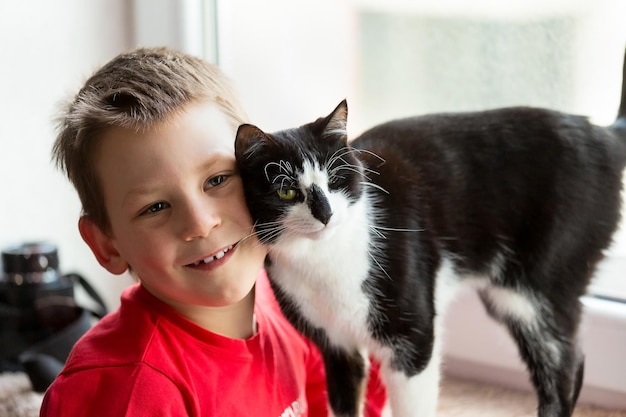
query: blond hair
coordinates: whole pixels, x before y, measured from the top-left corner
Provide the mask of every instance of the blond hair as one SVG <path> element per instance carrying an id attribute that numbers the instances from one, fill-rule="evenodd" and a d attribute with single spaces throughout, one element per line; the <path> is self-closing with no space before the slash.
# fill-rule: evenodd
<path id="1" fill-rule="evenodd" d="M 95 154 L 104 132 L 113 127 L 119 127 L 142 131 L 167 120 L 190 103 L 205 100 L 214 101 L 235 126 L 245 122 L 245 114 L 229 81 L 219 68 L 200 59 L 169 48 L 142 48 L 117 56 L 93 74 L 85 83 L 78 93 L 64 108 L 58 120 L 59 132 L 53 147 L 52 156 L 58 167 L 63 170 L 76 189 L 82 205 L 83 213 L 105 232 L 111 233 L 110 221 L 106 211 L 102 189 L 95 167 Z"/>

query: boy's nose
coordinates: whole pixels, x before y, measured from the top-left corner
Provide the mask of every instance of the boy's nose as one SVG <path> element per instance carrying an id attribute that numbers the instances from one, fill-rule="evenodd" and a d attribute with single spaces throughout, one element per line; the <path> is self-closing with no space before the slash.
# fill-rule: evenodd
<path id="1" fill-rule="evenodd" d="M 210 205 L 197 204 L 191 205 L 181 214 L 182 218 L 180 219 L 182 226 L 182 236 L 185 241 L 190 241 L 199 238 L 203 238 L 209 235 L 210 232 L 221 224 L 221 218 Z"/>

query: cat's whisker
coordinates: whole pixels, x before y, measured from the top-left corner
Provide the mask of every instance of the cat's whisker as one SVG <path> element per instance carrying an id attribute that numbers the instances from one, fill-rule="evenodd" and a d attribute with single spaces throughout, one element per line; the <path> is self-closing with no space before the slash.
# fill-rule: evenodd
<path id="1" fill-rule="evenodd" d="M 286 173 L 288 175 L 293 175 L 294 171 L 290 162 L 288 161 L 281 160 L 281 169 L 283 169 Z"/>
<path id="2" fill-rule="evenodd" d="M 264 244 L 258 236 L 257 232 L 252 232 L 240 240 L 240 244 L 244 242 L 251 240 L 249 239 L 254 239 L 253 245 L 256 247 L 261 246 L 265 245 Z"/>
<path id="3" fill-rule="evenodd" d="M 337 176 L 339 171 L 343 170 L 352 172 L 362 176 L 366 179 L 371 182 L 372 180 L 367 174 L 381 175 L 378 172 L 370 169 L 364 166 L 360 166 L 351 164 L 346 164 L 335 167 L 329 172 L 329 177 Z"/>
<path id="4" fill-rule="evenodd" d="M 261 233 L 255 230 L 252 231 L 252 232 L 245 236 L 240 240 L 240 243 L 244 242 L 251 239 L 256 238 L 257 241 L 261 244 L 263 244 L 264 243 L 261 238 Z"/>
<path id="5" fill-rule="evenodd" d="M 413 229 L 395 228 L 391 228 L 380 226 L 371 225 L 370 227 L 374 229 L 378 229 L 387 231 L 398 232 L 423 232 L 427 230 L 422 228 L 420 229 Z"/>
<path id="6" fill-rule="evenodd" d="M 326 162 L 324 166 L 328 171 L 329 169 L 329 168 L 335 165 L 338 160 L 340 160 L 344 163 L 339 165 L 343 165 L 347 164 L 347 161 L 344 160 L 342 156 L 339 157 L 335 157 Z"/>
<path id="7" fill-rule="evenodd" d="M 269 182 L 270 180 L 270 176 L 268 170 L 271 167 L 275 165 L 278 165 L 280 170 L 280 165 L 279 167 L 278 163 L 272 161 L 272 162 L 267 163 L 264 168 L 264 173 L 267 181 Z"/>
<path id="8" fill-rule="evenodd" d="M 364 166 L 362 169 L 364 174 L 367 173 L 371 174 L 380 175 L 380 173 L 379 172 Z"/>
<path id="9" fill-rule="evenodd" d="M 333 153 L 330 157 L 326 165 L 329 166 L 333 165 L 336 160 L 341 159 L 346 155 L 351 153 L 352 149 L 348 147 L 342 147 Z"/>
<path id="10" fill-rule="evenodd" d="M 386 236 L 381 232 L 374 227 L 370 225 L 369 227 L 370 231 L 371 231 L 377 235 L 379 237 L 383 239 L 386 239 Z"/>
<path id="11" fill-rule="evenodd" d="M 373 170 L 364 166 L 355 165 L 351 164 L 345 164 L 347 165 L 342 165 L 333 169 L 332 173 L 341 170 L 339 169 L 344 169 L 355 173 L 361 175 L 369 181 L 373 181 L 367 174 L 381 175 L 378 171 Z"/>
<path id="12" fill-rule="evenodd" d="M 276 221 L 272 222 L 265 222 L 263 223 L 255 222 L 254 227 L 254 231 L 250 234 L 242 239 L 242 241 L 249 239 L 256 236 L 258 240 L 261 244 L 265 244 L 272 241 L 271 240 L 275 237 L 281 234 L 286 228 L 280 221 Z"/>
<path id="13" fill-rule="evenodd" d="M 372 186 L 371 187 L 383 192 L 386 194 L 391 194 L 386 189 L 379 185 L 368 181 L 364 181 L 360 182 L 360 184 L 368 186 Z"/>
<path id="14" fill-rule="evenodd" d="M 290 184 L 294 183 L 288 178 L 285 177 L 287 176 L 284 176 L 285 178 L 282 179 L 281 184 L 281 189 L 284 189 L 285 187 L 285 182 L 289 183 Z"/>
<path id="15" fill-rule="evenodd" d="M 289 228 L 281 222 L 272 222 L 270 223 L 265 223 L 259 226 L 263 228 L 262 231 L 264 238 L 272 238 L 278 235 Z"/>
<path id="16" fill-rule="evenodd" d="M 362 171 L 359 166 L 351 164 L 344 164 L 336 167 L 331 171 L 330 170 L 331 174 L 334 173 L 338 172 L 342 170 L 347 170 L 361 175 Z"/>
<path id="17" fill-rule="evenodd" d="M 302 219 L 290 219 L 285 222 L 285 230 L 291 233 L 292 236 L 297 236 L 299 235 L 298 231 L 306 233 L 318 231 L 319 227 L 318 227 L 316 222 L 311 222 L 310 220 Z"/>
<path id="18" fill-rule="evenodd" d="M 268 182 L 270 182 L 270 176 L 269 169 L 273 167 L 277 167 L 279 174 L 276 176 L 279 177 L 285 176 L 288 178 L 292 178 L 294 173 L 293 166 L 292 168 L 291 164 L 287 161 L 282 160 L 278 162 L 273 161 L 269 162 L 265 165 L 264 170 L 265 176 Z M 275 177 L 274 181 L 277 179 Z"/>
<path id="19" fill-rule="evenodd" d="M 378 159 L 383 163 L 387 161 L 386 160 L 377 154 L 369 150 L 365 149 L 354 149 L 355 152 L 364 153 L 366 153 Z"/>
<path id="20" fill-rule="evenodd" d="M 360 168 L 365 168 L 358 165 L 352 164 L 345 160 L 343 156 L 351 154 L 354 150 L 349 147 L 344 147 L 334 152 L 329 159 L 325 165 L 330 174 L 335 174 L 342 169 L 347 169 L 351 168 L 354 172 L 360 174 L 363 170 Z M 339 159 L 343 163 L 331 169 L 330 168 L 336 164 Z"/>
<path id="21" fill-rule="evenodd" d="M 375 263 L 385 276 L 391 280 L 393 280 L 392 279 L 385 269 L 378 260 L 372 253 L 372 252 L 368 250 L 367 252 L 370 257 L 374 263 Z"/>
<path id="22" fill-rule="evenodd" d="M 293 180 L 293 178 L 285 174 L 278 174 L 272 181 L 272 183 L 275 183 L 280 180 L 283 184 L 285 182 L 283 181 L 288 181 L 292 182 Z"/>
<path id="23" fill-rule="evenodd" d="M 323 165 L 327 168 L 337 165 L 334 169 L 341 166 L 350 165 L 355 165 L 343 159 L 343 155 L 335 158 L 327 162 Z M 343 163 L 338 164 L 337 161 L 341 161 Z"/>

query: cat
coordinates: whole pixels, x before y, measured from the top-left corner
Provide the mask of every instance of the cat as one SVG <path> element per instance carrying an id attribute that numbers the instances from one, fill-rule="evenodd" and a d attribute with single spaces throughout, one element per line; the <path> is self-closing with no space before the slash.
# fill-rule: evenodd
<path id="1" fill-rule="evenodd" d="M 441 318 L 459 283 L 475 286 L 490 316 L 505 325 L 516 342 L 536 391 L 539 417 L 564 417 L 572 415 L 583 380 L 584 357 L 577 340 L 582 296 L 620 220 L 622 179 L 626 158 L 626 88 L 624 84 L 617 122 L 607 128 L 590 124 L 586 118 L 541 108 L 515 107 L 476 112 L 433 114 L 391 121 L 374 127 L 349 143 L 347 136 L 347 105 L 344 99 L 331 114 L 303 126 L 269 134 L 250 124 L 239 126 L 234 151 L 258 239 L 269 246 L 265 269 L 285 316 L 320 348 L 325 363 L 330 406 L 335 416 L 352 417 L 363 414 L 363 398 L 370 358 L 377 360 L 388 392 L 388 401 L 393 417 L 435 417 L 439 384 Z"/>

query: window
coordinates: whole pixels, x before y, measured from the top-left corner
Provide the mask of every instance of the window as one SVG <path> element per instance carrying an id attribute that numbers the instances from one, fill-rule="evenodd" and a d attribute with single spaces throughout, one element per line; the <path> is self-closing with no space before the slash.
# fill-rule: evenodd
<path id="1" fill-rule="evenodd" d="M 545 6 L 531 5 L 520 11 L 467 12 L 450 15 L 446 9 L 404 11 L 384 8 L 367 8 L 359 13 L 359 79 L 356 87 L 363 121 L 383 121 L 406 114 L 417 114 L 441 111 L 477 110 L 514 105 L 532 105 L 587 115 L 598 124 L 610 124 L 617 110 L 620 93 L 626 31 L 621 29 L 622 37 L 616 36 L 620 26 L 611 26 L 606 13 L 626 13 L 625 4 L 606 2 L 584 8 L 574 2 L 557 11 L 546 10 Z M 626 236 L 624 229 L 616 235 L 616 242 L 608 253 L 608 261 L 603 263 L 591 291 L 599 296 L 626 301 L 626 283 L 622 277 L 626 272 Z M 622 40 L 616 48 L 601 48 L 604 54 L 613 53 L 612 57 L 599 58 L 597 49 L 606 42 L 603 35 Z M 607 23 L 601 35 L 590 32 L 590 26 L 595 31 L 600 22 Z M 590 85 L 595 85 L 594 93 L 590 95 Z"/>

